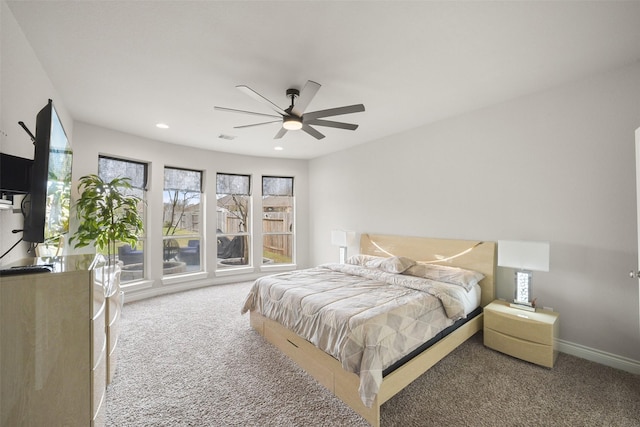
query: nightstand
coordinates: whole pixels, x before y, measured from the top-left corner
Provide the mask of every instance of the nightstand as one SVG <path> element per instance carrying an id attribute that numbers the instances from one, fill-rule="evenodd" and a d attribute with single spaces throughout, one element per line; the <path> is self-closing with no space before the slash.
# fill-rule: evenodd
<path id="1" fill-rule="evenodd" d="M 557 349 L 554 341 L 558 338 L 559 323 L 559 313 L 540 309 L 532 312 L 510 307 L 509 303 L 496 300 L 484 307 L 484 345 L 490 348 L 523 360 L 547 367 L 552 368 L 557 357 Z"/>

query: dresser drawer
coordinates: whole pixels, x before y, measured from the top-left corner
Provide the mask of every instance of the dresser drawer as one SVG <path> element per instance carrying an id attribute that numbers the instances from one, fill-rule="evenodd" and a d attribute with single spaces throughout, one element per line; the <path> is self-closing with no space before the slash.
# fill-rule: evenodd
<path id="1" fill-rule="evenodd" d="M 106 298 L 107 316 L 108 324 L 112 324 L 118 315 L 122 308 L 123 293 L 122 291 L 116 292 L 112 295 Z"/>
<path id="2" fill-rule="evenodd" d="M 106 370 L 107 364 L 106 357 L 103 357 L 95 368 L 91 371 L 92 381 L 92 419 L 95 421 L 91 424 L 98 425 L 104 425 L 104 420 L 100 419 L 104 417 L 106 405 L 106 380 L 107 374 Z"/>
<path id="3" fill-rule="evenodd" d="M 484 327 L 511 336 L 517 337 L 523 341 L 528 341 L 549 346 L 553 345 L 555 317 L 548 319 L 541 319 L 540 313 L 530 312 L 522 310 L 512 309 L 510 313 L 492 309 L 485 309 L 484 314 Z"/>
<path id="4" fill-rule="evenodd" d="M 105 320 L 105 311 L 103 305 L 102 309 L 95 318 L 91 320 L 92 350 L 92 362 L 91 367 L 94 368 L 99 364 L 101 358 L 105 358 L 106 352 L 107 342 Z"/>
<path id="5" fill-rule="evenodd" d="M 493 349 L 520 359 L 551 368 L 553 367 L 557 356 L 557 351 L 554 350 L 553 345 L 546 345 L 524 340 L 507 335 L 501 333 L 491 329 L 485 323 L 484 336 L 484 345 Z"/>

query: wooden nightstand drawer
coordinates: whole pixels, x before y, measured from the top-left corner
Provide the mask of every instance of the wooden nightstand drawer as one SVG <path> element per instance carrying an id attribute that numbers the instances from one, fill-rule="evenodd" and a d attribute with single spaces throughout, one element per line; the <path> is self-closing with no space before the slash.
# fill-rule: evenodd
<path id="1" fill-rule="evenodd" d="M 520 339 L 507 335 L 501 333 L 485 327 L 484 332 L 484 345 L 493 349 L 520 359 L 551 368 L 554 364 L 557 354 L 553 347 L 549 345 L 545 345 Z"/>
<path id="2" fill-rule="evenodd" d="M 523 340 L 529 341 L 545 345 L 553 345 L 552 341 L 553 337 L 552 332 L 551 325 L 538 322 L 531 320 L 526 312 L 522 313 L 518 321 L 513 321 L 516 316 L 492 311 L 485 311 L 484 318 L 484 323 L 485 327 L 504 334 L 512 336 L 516 336 Z"/>
<path id="3" fill-rule="evenodd" d="M 531 312 L 512 308 L 506 303 L 493 302 L 486 307 L 484 311 L 484 326 L 495 331 L 527 341 L 547 345 L 553 345 L 554 333 L 554 329 L 557 324 L 558 314 L 553 312 L 541 311 Z"/>

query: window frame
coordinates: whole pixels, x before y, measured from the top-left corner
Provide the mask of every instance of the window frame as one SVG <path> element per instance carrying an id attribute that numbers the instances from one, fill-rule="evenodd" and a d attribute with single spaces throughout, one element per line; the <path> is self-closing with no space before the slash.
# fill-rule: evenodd
<path id="1" fill-rule="evenodd" d="M 271 175 L 262 175 L 262 196 L 261 200 L 262 204 L 261 216 L 262 224 L 262 255 L 264 259 L 265 238 L 271 236 L 286 236 L 290 241 L 290 262 L 286 262 L 269 264 L 261 263 L 261 269 L 275 269 L 285 267 L 296 266 L 296 231 L 297 227 L 296 220 L 295 177 L 291 176 Z M 292 202 L 288 205 L 291 209 L 290 216 L 290 229 L 283 231 L 266 231 L 264 224 L 266 212 L 265 211 L 265 200 L 269 197 L 290 197 Z M 283 179 L 290 180 L 290 194 L 265 194 L 265 178 L 270 179 Z"/>
<path id="2" fill-rule="evenodd" d="M 175 259 L 179 262 L 184 262 L 185 270 L 166 274 L 163 267 L 162 279 L 165 284 L 173 278 L 186 275 L 199 274 L 205 271 L 205 247 L 204 243 L 205 219 L 205 210 L 204 171 L 195 169 L 165 165 L 163 168 L 162 210 L 162 242 L 163 246 L 162 259 L 163 264 L 171 259 Z M 179 239 L 198 240 L 198 245 L 194 255 L 181 250 L 190 248 L 180 246 L 176 247 L 170 246 L 165 243 L 171 240 L 177 241 L 175 234 L 165 234 L 165 194 L 169 191 L 188 191 L 199 194 L 198 211 L 197 215 L 198 219 L 198 231 L 179 235 Z M 199 189 L 166 189 L 166 174 L 167 170 L 180 171 L 196 173 L 199 175 Z M 172 225 L 176 230 L 180 223 L 184 221 L 182 217 L 185 210 L 184 208 L 178 223 L 174 225 L 172 220 Z M 190 263 L 195 257 L 197 255 L 197 263 Z M 197 270 L 192 267 L 189 265 L 197 265 Z M 173 255 L 171 258 L 167 259 L 169 255 Z M 178 252 L 173 254 L 174 249 Z"/>
<path id="3" fill-rule="evenodd" d="M 218 252 L 216 252 L 216 274 L 219 275 L 244 273 L 244 272 L 253 270 L 254 262 L 254 252 L 252 247 L 254 236 L 253 218 L 252 175 L 250 174 L 216 172 L 216 248 L 219 249 L 218 246 L 221 242 L 221 238 L 225 238 L 231 241 L 235 238 L 240 237 L 245 238 L 244 249 L 248 259 L 246 263 L 237 265 L 221 266 L 221 259 L 229 259 L 227 258 L 218 258 Z M 243 220 L 245 227 L 245 231 L 239 232 L 217 231 L 222 229 L 219 226 L 221 221 L 219 199 L 230 196 L 233 197 L 240 196 L 246 199 L 246 216 Z M 229 192 L 219 193 L 220 185 L 219 178 L 222 176 L 242 177 L 247 179 L 246 192 L 237 193 Z"/>
<path id="4" fill-rule="evenodd" d="M 143 176 L 141 186 L 137 186 L 135 180 L 131 180 L 132 187 L 141 191 L 142 207 L 143 231 L 142 235 L 138 236 L 138 241 L 137 245 L 142 245 L 141 255 L 136 248 L 132 250 L 137 252 L 131 256 L 140 257 L 142 264 L 142 277 L 130 280 L 126 280 L 127 275 L 121 272 L 121 285 L 123 289 L 130 287 L 134 287 L 148 280 L 149 274 L 149 267 L 147 251 L 148 223 L 148 210 L 147 206 L 149 179 L 149 162 L 103 154 L 98 154 L 98 160 L 97 175 L 104 180 L 109 180 L 113 179 L 100 173 L 101 160 L 112 161 L 142 166 L 143 168 Z M 119 173 L 117 176 L 124 177 L 128 177 Z"/>

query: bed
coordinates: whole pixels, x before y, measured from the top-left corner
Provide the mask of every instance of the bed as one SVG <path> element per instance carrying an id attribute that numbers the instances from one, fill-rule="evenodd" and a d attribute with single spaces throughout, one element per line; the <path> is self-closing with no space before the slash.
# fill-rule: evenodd
<path id="1" fill-rule="evenodd" d="M 349 265 L 328 264 L 311 269 L 281 274 L 258 279 L 247 298 L 242 311 L 250 311 L 250 325 L 292 359 L 303 369 L 374 426 L 380 426 L 380 406 L 483 327 L 481 309 L 495 298 L 494 276 L 496 244 L 490 242 L 363 234 L 360 243 L 360 255 L 351 258 Z M 414 277 L 413 269 L 433 265 L 453 266 L 480 273 L 481 280 L 473 285 L 479 307 L 475 312 L 465 304 L 460 304 L 450 285 Z M 415 336 L 391 338 L 388 325 L 377 325 L 379 319 L 387 314 L 377 307 L 363 309 L 365 303 L 354 297 L 360 295 L 388 302 L 389 317 L 397 318 L 409 315 L 396 310 L 405 310 L 416 318 L 409 320 L 420 327 L 403 325 L 401 330 L 412 330 Z M 429 347 L 417 346 L 418 334 L 428 329 L 425 318 L 442 312 L 444 320 L 434 316 L 434 331 L 443 330 L 441 339 L 424 337 L 424 341 L 430 341 Z M 343 305 L 354 304 L 354 314 L 345 321 L 334 320 L 340 317 L 331 311 L 341 312 Z M 299 308 L 278 315 L 270 307 L 276 303 Z M 331 309 L 323 308 L 323 322 L 315 320 L 317 298 Z M 302 326 L 296 316 L 313 318 L 310 326 Z M 377 346 L 399 352 L 393 355 L 378 351 Z M 399 262 L 410 266 L 402 275 L 402 269 L 395 271 Z M 360 312 L 373 313 L 371 319 L 360 320 Z M 351 343 L 357 341 L 362 347 L 361 355 Z M 336 293 L 330 297 L 323 294 L 325 287 Z M 372 259 L 379 261 L 375 269 L 370 268 Z M 362 273 L 365 278 L 356 280 L 354 276 Z M 347 332 L 357 336 L 345 338 Z"/>

